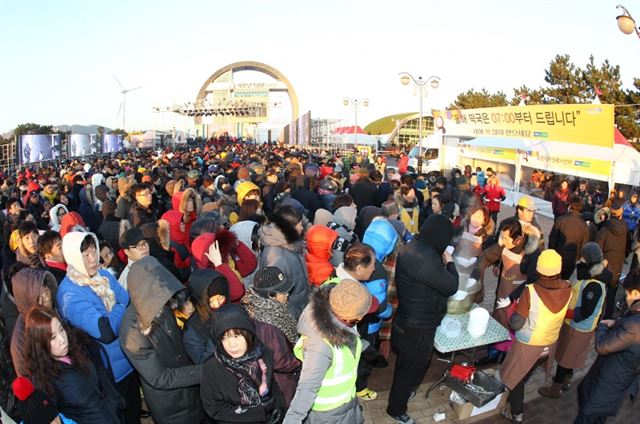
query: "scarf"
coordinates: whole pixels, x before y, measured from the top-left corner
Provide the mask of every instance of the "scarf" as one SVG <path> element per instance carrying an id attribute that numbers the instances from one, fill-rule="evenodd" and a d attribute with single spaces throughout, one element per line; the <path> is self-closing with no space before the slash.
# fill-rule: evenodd
<path id="1" fill-rule="evenodd" d="M 227 369 L 239 378 L 238 391 L 240 398 L 240 406 L 255 407 L 262 403 L 262 399 L 269 394 L 266 380 L 267 374 L 266 364 L 262 358 L 263 352 L 263 346 L 257 340 L 256 345 L 252 352 L 246 352 L 241 358 L 232 358 L 224 352 L 224 348 L 221 345 L 215 352 L 216 357 Z"/>
<path id="2" fill-rule="evenodd" d="M 255 293 L 253 289 L 249 289 L 245 295 L 241 300 L 241 302 L 247 312 L 252 319 L 265 323 L 270 324 L 281 330 L 292 345 L 294 345 L 298 339 L 297 326 L 297 322 L 291 313 L 287 305 L 280 302 L 274 299 L 267 298 Z"/>
<path id="3" fill-rule="evenodd" d="M 113 291 L 110 287 L 110 284 L 108 278 L 103 276 L 98 273 L 93 277 L 89 277 L 77 270 L 72 265 L 68 264 L 67 267 L 67 277 L 73 282 L 80 286 L 86 286 L 91 288 L 102 301 L 108 313 L 111 311 L 115 304 L 115 295 Z"/>

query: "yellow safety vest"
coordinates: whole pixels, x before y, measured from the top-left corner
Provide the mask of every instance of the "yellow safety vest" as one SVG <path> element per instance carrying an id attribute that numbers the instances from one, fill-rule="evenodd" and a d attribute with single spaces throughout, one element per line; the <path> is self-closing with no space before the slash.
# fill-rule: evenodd
<path id="1" fill-rule="evenodd" d="M 569 309 L 574 309 L 581 306 L 582 296 L 583 291 L 587 284 L 594 282 L 601 286 L 602 294 L 596 307 L 589 317 L 579 322 L 576 322 L 572 319 L 566 319 L 565 323 L 578 331 L 585 332 L 592 332 L 596 327 L 603 308 L 605 296 L 605 285 L 600 281 L 593 279 L 586 280 L 582 280 L 575 283 L 572 287 L 572 295 Z"/>
<path id="2" fill-rule="evenodd" d="M 556 313 L 551 312 L 546 306 L 537 293 L 533 284 L 525 286 L 529 293 L 531 306 L 530 307 L 529 315 L 523 327 L 515 333 L 517 340 L 525 344 L 535 346 L 547 346 L 552 344 L 557 341 L 562 324 L 572 298 L 569 298 L 561 310 Z"/>
<path id="3" fill-rule="evenodd" d="M 409 208 L 399 207 L 400 211 L 400 221 L 404 224 L 406 228 L 412 235 L 417 233 L 419 229 L 419 209 L 416 205 L 416 207 Z"/>
<path id="4" fill-rule="evenodd" d="M 349 402 L 355 397 L 356 393 L 355 384 L 357 376 L 357 368 L 361 353 L 361 342 L 360 338 L 356 336 L 356 351 L 354 356 L 347 345 L 338 347 L 332 345 L 325 339 L 322 340 L 332 348 L 332 362 L 325 375 L 320 388 L 317 392 L 312 410 L 317 411 L 328 411 L 339 407 Z M 308 337 L 302 335 L 294 347 L 294 354 L 299 360 L 304 361 L 303 341 Z"/>

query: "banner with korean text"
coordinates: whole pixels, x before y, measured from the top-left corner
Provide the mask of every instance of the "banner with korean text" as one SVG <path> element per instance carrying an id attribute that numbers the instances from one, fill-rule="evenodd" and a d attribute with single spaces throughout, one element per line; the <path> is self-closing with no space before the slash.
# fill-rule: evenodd
<path id="1" fill-rule="evenodd" d="M 432 111 L 436 127 L 445 129 L 447 135 L 470 137 L 480 137 L 485 136 L 528 139 L 539 141 L 552 141 L 582 144 L 601 147 L 612 148 L 614 143 L 614 106 L 607 104 L 571 104 L 569 105 L 536 105 L 457 110 Z"/>

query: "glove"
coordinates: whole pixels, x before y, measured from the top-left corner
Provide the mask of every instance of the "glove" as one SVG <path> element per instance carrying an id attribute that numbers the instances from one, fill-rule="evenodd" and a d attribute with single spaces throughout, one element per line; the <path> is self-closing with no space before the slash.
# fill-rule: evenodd
<path id="1" fill-rule="evenodd" d="M 511 303 L 511 301 L 509 297 L 505 297 L 503 298 L 499 298 L 497 302 L 495 310 L 496 309 L 502 309 L 508 307 Z"/>

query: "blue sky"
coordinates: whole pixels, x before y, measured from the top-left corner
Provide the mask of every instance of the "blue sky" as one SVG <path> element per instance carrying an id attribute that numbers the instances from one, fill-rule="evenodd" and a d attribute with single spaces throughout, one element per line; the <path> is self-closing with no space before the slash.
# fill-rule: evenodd
<path id="1" fill-rule="evenodd" d="M 201 85 L 214 71 L 227 64 L 244 59 L 267 63 L 283 72 L 293 84 L 299 96 L 301 111 L 312 110 L 312 116 L 338 118 L 350 124 L 354 113 L 342 105 L 342 97 L 370 98 L 370 106 L 359 113 L 361 125 L 387 114 L 417 109 L 418 100 L 410 89 L 399 84 L 397 73 L 405 70 L 421 76 L 438 75 L 443 79 L 440 87 L 425 100 L 425 108 L 446 106 L 461 92 L 470 88 L 506 91 L 510 97 L 512 88 L 524 84 L 534 88 L 543 84 L 544 70 L 556 53 L 568 53 L 578 65 L 584 65 L 592 53 L 598 63 L 606 58 L 620 66 L 624 83 L 630 85 L 634 76 L 640 77 L 640 39 L 620 33 L 615 22 L 617 0 L 463 1 L 280 1 L 257 0 L 199 1 L 113 1 L 0 0 L 0 132 L 8 131 L 20 123 L 117 125 L 116 116 L 121 99 L 113 74 L 127 87 L 146 85 L 129 96 L 127 104 L 127 130 L 189 125 L 187 120 L 162 118 L 151 111 L 152 106 L 194 100 Z M 640 2 L 627 0 L 625 5 L 640 20 Z"/>

